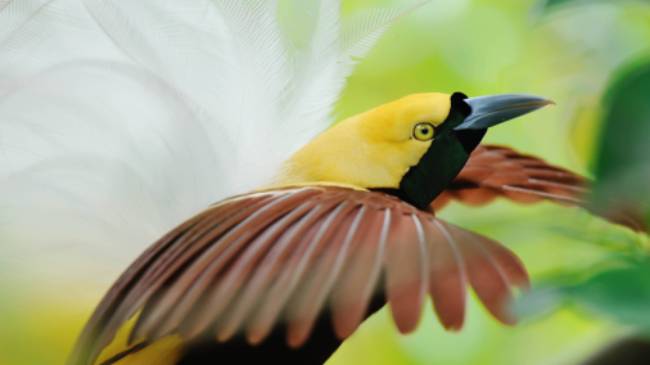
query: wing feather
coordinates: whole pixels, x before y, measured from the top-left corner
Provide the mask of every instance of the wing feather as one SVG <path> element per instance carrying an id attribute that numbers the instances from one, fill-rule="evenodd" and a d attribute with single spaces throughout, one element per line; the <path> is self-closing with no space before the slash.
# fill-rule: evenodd
<path id="1" fill-rule="evenodd" d="M 589 205 L 589 180 L 560 167 L 551 165 L 539 158 L 517 152 L 507 147 L 488 145 L 479 145 L 471 155 L 466 165 L 449 187 L 433 202 L 432 207 L 437 210 L 443 208 L 450 200 L 456 200 L 469 205 L 481 205 L 488 204 L 500 196 L 521 203 L 532 203 L 547 200 L 563 204 L 583 207 L 598 215 L 615 223 L 621 224 L 637 231 L 647 231 L 643 218 L 637 212 L 629 211 L 600 211 L 592 209 Z"/>
<path id="2" fill-rule="evenodd" d="M 257 302 L 271 290 L 272 283 L 278 276 L 282 269 L 282 267 L 289 259 L 291 254 L 291 250 L 299 241 L 302 237 L 306 240 L 312 240 L 316 234 L 317 226 L 313 224 L 322 213 L 322 209 L 319 211 L 313 211 L 283 236 L 263 262 L 259 267 L 255 275 L 245 290 L 242 296 L 242 301 L 245 303 L 246 309 L 258 309 L 257 307 L 262 305 Z M 268 319 L 271 316 L 264 316 L 264 310 L 260 308 L 255 314 L 255 317 L 248 323 L 247 328 L 249 341 L 255 343 L 264 339 L 270 330 Z"/>
<path id="3" fill-rule="evenodd" d="M 421 211 L 388 194 L 338 187 L 311 186 L 266 191 L 235 197 L 215 205 L 175 229 L 147 250 L 120 278 L 98 307 L 78 343 L 72 364 L 90 364 L 125 323 L 135 316 L 136 322 L 129 334 L 130 344 L 141 346 L 176 333 L 189 342 L 208 339 L 225 342 L 242 335 L 253 345 L 258 344 L 280 328 L 285 328 L 287 345 L 297 347 L 306 342 L 315 323 L 326 311 L 331 317 L 334 336 L 343 339 L 351 335 L 380 300 L 389 304 L 394 321 L 401 332 L 408 333 L 416 328 L 427 291 L 431 295 L 437 315 L 446 328 L 457 329 L 463 326 L 466 284 L 471 284 L 481 300 L 495 317 L 505 323 L 513 323 L 506 306 L 513 286 L 526 286 L 528 282 L 525 270 L 516 256 L 496 242 L 438 220 L 432 213 Z"/>
<path id="4" fill-rule="evenodd" d="M 354 212 L 350 213 L 354 218 L 349 219 L 338 231 L 336 236 L 332 239 L 332 244 L 326 248 L 322 255 L 322 259 L 316 263 L 317 267 L 312 271 L 311 276 L 306 280 L 303 288 L 297 291 L 289 311 L 293 316 L 288 318 L 289 326 L 289 342 L 293 347 L 298 346 L 306 340 L 326 300 L 342 270 L 349 252 L 351 244 L 368 209 L 365 205 L 356 208 Z"/>
<path id="5" fill-rule="evenodd" d="M 510 289 L 510 284 L 506 276 L 500 266 L 483 247 L 483 242 L 484 238 L 473 234 L 464 230 L 460 230 L 454 226 L 446 224 L 452 235 L 456 236 L 456 242 L 460 242 L 459 246 L 465 261 L 469 282 L 480 299 L 487 309 L 498 319 L 503 323 L 514 324 L 514 319 L 508 311 L 508 305 L 512 299 L 512 295 Z"/>
<path id="6" fill-rule="evenodd" d="M 307 265 L 313 261 L 317 247 L 325 243 L 330 238 L 333 233 L 332 224 L 345 208 L 347 202 L 342 202 L 337 205 L 322 221 L 319 225 L 314 225 L 313 234 L 308 234 L 309 239 L 304 239 L 296 251 L 292 252 L 291 257 L 270 289 L 267 293 L 264 303 L 253 317 L 252 321 L 259 321 L 254 327 L 262 329 L 261 333 L 268 332 L 272 328 L 290 296 L 307 270 Z M 234 328 L 224 336 L 220 336 L 220 339 L 228 339 L 234 332 Z"/>
<path id="7" fill-rule="evenodd" d="M 155 337 L 163 336 L 168 333 L 179 324 L 196 302 L 201 294 L 201 290 L 194 287 L 188 292 L 181 289 L 191 286 L 187 281 L 196 279 L 189 277 L 185 282 L 179 281 L 165 291 L 155 308 L 157 310 L 148 314 L 147 311 L 143 311 L 135 327 L 134 332 L 136 338 L 147 333 L 152 333 Z M 231 297 L 232 293 L 252 272 L 253 265 L 257 263 L 262 255 L 268 251 L 274 241 L 287 227 L 306 213 L 311 206 L 307 203 L 303 203 L 290 213 L 284 216 L 252 241 L 222 280 L 216 290 L 216 296 Z M 220 311 L 215 307 L 215 316 Z M 151 332 L 156 327 L 155 332 Z"/>
<path id="8" fill-rule="evenodd" d="M 467 280 L 464 259 L 456 241 L 449 231 L 447 227 L 438 220 L 422 219 L 423 226 L 430 228 L 425 230 L 428 234 L 428 242 L 430 246 L 431 257 L 430 278 L 430 292 L 433 302 L 435 311 L 440 321 L 446 329 L 458 330 L 462 327 L 464 322 L 466 295 L 466 284 Z"/>
<path id="9" fill-rule="evenodd" d="M 357 233 L 355 247 L 348 260 L 342 277 L 346 279 L 341 281 L 332 294 L 332 312 L 334 329 L 339 338 L 346 338 L 356 329 L 364 318 L 365 312 L 379 278 L 382 256 L 390 223 L 390 209 L 373 210 Z"/>
<path id="10" fill-rule="evenodd" d="M 221 239 L 211 247 L 222 247 L 223 253 L 215 251 L 203 256 L 203 260 L 195 263 L 194 268 L 190 268 L 184 275 L 189 275 L 194 279 L 188 280 L 188 285 L 191 285 L 190 290 L 183 300 L 189 303 L 177 308 L 190 310 L 194 313 L 188 317 L 189 312 L 177 314 L 184 318 L 182 326 L 184 333 L 189 336 L 199 334 L 207 328 L 213 320 L 221 315 L 228 305 L 227 298 L 216 297 L 212 289 L 220 287 L 222 276 L 236 257 L 243 252 L 244 245 L 248 242 L 264 228 L 290 210 L 293 204 L 301 204 L 303 200 L 313 193 L 305 189 L 296 191 L 292 194 L 284 194 L 266 206 L 257 211 L 257 219 L 249 220 L 248 224 L 239 223 L 240 232 L 245 236 L 240 236 L 238 232 L 231 231 L 228 236 Z M 269 206 L 273 209 L 263 209 Z M 244 200 L 241 204 L 247 204 Z M 219 279 L 216 283 L 215 277 Z"/>
<path id="11" fill-rule="evenodd" d="M 395 214 L 392 222 L 386 254 L 386 293 L 393 317 L 401 333 L 411 332 L 417 325 L 421 312 L 422 305 L 428 284 L 428 253 L 423 232 L 418 231 L 417 218 L 413 215 Z"/>
<path id="12" fill-rule="evenodd" d="M 480 241 L 479 246 L 488 253 L 491 258 L 496 261 L 496 264 L 511 285 L 525 289 L 527 289 L 529 285 L 529 276 L 522 262 L 513 252 L 496 242 L 484 237 L 475 235 L 470 232 L 466 233 L 476 236 L 475 239 Z"/>

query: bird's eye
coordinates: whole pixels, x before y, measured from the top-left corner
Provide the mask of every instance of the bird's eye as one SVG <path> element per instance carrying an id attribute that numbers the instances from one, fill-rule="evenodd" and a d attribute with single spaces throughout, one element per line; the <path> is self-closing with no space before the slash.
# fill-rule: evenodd
<path id="1" fill-rule="evenodd" d="M 421 122 L 416 124 L 413 130 L 413 138 L 414 138 L 420 141 L 427 141 L 431 140 L 434 136 L 434 132 L 435 128 L 431 123 L 425 122 Z"/>

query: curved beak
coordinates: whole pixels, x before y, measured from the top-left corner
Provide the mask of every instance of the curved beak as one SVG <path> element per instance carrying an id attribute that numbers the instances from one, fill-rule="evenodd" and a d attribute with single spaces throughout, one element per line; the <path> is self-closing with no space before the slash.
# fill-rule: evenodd
<path id="1" fill-rule="evenodd" d="M 465 99 L 465 101 L 471 108 L 471 113 L 461 124 L 454 128 L 455 130 L 474 129 L 485 129 L 501 123 L 518 117 L 554 103 L 553 101 L 536 96 L 523 94 L 500 94 L 502 95 L 483 96 Z"/>

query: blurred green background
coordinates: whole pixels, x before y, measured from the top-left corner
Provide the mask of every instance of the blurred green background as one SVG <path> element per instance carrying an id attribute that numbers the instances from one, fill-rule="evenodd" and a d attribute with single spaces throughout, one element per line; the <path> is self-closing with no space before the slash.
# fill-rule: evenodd
<path id="1" fill-rule="evenodd" d="M 650 134 L 629 125 L 644 123 L 647 132 L 650 116 L 639 111 L 639 105 L 629 106 L 628 110 L 639 117 L 634 120 L 622 115 L 608 116 L 608 105 L 604 98 L 611 86 L 650 52 L 650 6 L 644 1 L 533 1 L 449 0 L 432 2 L 405 18 L 392 28 L 354 73 L 338 108 L 339 115 L 343 117 L 408 93 L 435 90 L 447 92 L 461 91 L 469 95 L 516 92 L 528 92 L 546 96 L 556 101 L 557 105 L 510 124 L 491 130 L 486 139 L 490 143 L 506 144 L 590 176 L 608 174 L 607 157 L 625 143 L 650 144 Z M 503 201 L 485 208 L 476 209 L 456 205 L 443 211 L 440 216 L 503 242 L 520 255 L 530 271 L 535 291 L 520 301 L 517 307 L 524 318 L 516 328 L 507 328 L 495 322 L 475 301 L 471 300 L 466 327 L 459 333 L 445 332 L 428 309 L 416 334 L 404 336 L 397 333 L 386 310 L 373 317 L 331 360 L 330 364 L 578 364 L 612 342 L 639 330 L 637 325 L 650 320 L 650 273 L 646 261 L 648 238 L 604 222 L 580 210 L 545 204 L 523 207 Z M 632 186 L 637 198 L 649 200 L 650 175 L 637 176 L 639 184 Z M 346 11 L 377 5 L 376 1 L 345 1 Z M 634 91 L 645 105 L 650 105 L 650 85 Z M 647 166 L 650 152 L 637 158 Z M 601 124 L 611 123 L 604 134 L 600 136 Z M 616 195 L 616 187 L 602 194 Z"/>
<path id="2" fill-rule="evenodd" d="M 610 136 L 600 134 L 601 127 L 616 117 L 609 115 L 604 97 L 611 84 L 624 77 L 629 64 L 650 54 L 650 5 L 641 1 L 580 1 L 486 0 L 435 0 L 398 21 L 354 72 L 337 108 L 337 120 L 409 93 L 432 91 L 450 92 L 461 91 L 469 95 L 528 92 L 554 99 L 558 105 L 489 131 L 486 142 L 505 144 L 592 177 L 604 168 L 598 146 Z M 428 308 L 416 333 L 406 336 L 398 334 L 385 310 L 372 317 L 332 358 L 329 364 L 576 364 L 614 340 L 640 330 L 637 318 L 650 318 L 650 277 L 646 261 L 648 238 L 597 219 L 578 209 L 545 204 L 524 207 L 501 201 L 481 209 L 453 205 L 439 214 L 445 219 L 503 242 L 521 257 L 531 273 L 534 291 L 516 306 L 525 318 L 514 329 L 498 324 L 471 298 L 465 328 L 459 333 L 444 332 Z M 94 294 L 86 301 L 47 302 L 33 292 L 34 301 L 19 303 L 0 301 L 0 364 L 61 364 L 79 330 L 98 298 Z M 343 0 L 345 14 L 370 7 L 399 5 L 413 1 Z"/>

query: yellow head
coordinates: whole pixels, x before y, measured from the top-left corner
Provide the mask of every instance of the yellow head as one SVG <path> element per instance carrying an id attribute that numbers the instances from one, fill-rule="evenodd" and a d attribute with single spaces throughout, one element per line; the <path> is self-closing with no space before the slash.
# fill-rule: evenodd
<path id="1" fill-rule="evenodd" d="M 337 123 L 301 149 L 287 162 L 283 176 L 283 182 L 288 184 L 322 182 L 346 184 L 364 188 L 397 188 L 402 178 L 411 166 L 417 164 L 429 147 L 435 132 L 428 124 L 436 128 L 446 120 L 451 108 L 451 95 L 439 93 L 423 93 L 410 95 L 375 108 Z"/>

